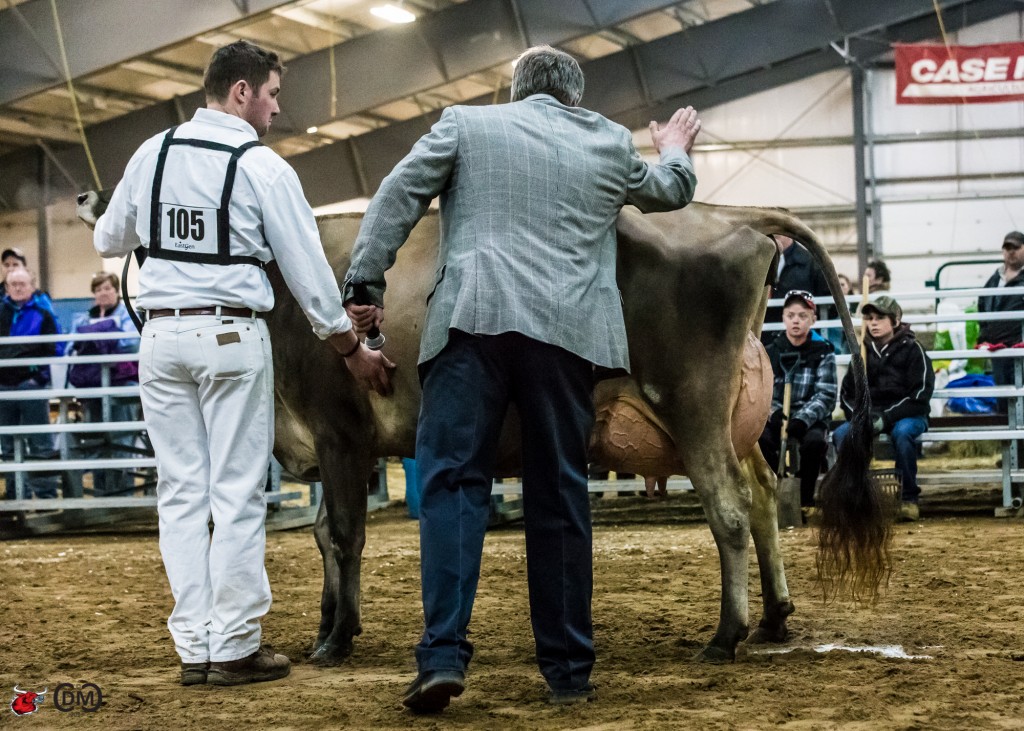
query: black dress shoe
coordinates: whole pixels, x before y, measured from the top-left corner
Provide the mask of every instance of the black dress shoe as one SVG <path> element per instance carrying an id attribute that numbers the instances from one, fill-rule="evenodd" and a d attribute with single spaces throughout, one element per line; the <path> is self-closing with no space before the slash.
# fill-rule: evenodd
<path id="1" fill-rule="evenodd" d="M 206 684 L 210 662 L 192 663 L 181 662 L 180 684 L 187 686 L 191 685 Z"/>
<path id="2" fill-rule="evenodd" d="M 456 670 L 434 670 L 421 672 L 406 690 L 402 701 L 403 705 L 418 713 L 436 713 L 441 711 L 449 705 L 451 698 L 460 696 L 464 689 L 464 673 Z"/>
<path id="3" fill-rule="evenodd" d="M 597 700 L 596 686 L 589 683 L 581 689 L 549 689 L 548 702 L 553 705 L 569 705 Z"/>

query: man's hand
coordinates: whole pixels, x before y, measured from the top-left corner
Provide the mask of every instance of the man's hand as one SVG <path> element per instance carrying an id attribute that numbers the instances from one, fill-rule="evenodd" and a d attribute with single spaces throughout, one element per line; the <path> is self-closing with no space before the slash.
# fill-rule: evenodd
<path id="1" fill-rule="evenodd" d="M 361 344 L 354 354 L 345 359 L 345 363 L 356 379 L 363 387 L 374 391 L 380 395 L 387 396 L 393 392 L 390 377 L 391 372 L 395 370 L 396 365 L 387 359 L 382 352 L 370 350 L 365 344 Z"/>
<path id="2" fill-rule="evenodd" d="M 360 336 L 364 335 L 375 325 L 379 327 L 383 323 L 384 317 L 383 308 L 372 305 L 359 305 L 350 300 L 349 302 L 345 304 L 345 308 L 351 320 L 356 331 Z"/>
<path id="3" fill-rule="evenodd" d="M 94 230 L 97 221 L 102 212 L 98 210 L 101 200 L 98 194 L 94 190 L 78 195 L 78 202 L 76 211 L 77 215 L 90 230 Z"/>
<path id="4" fill-rule="evenodd" d="M 701 123 L 695 110 L 690 106 L 683 109 L 678 109 L 667 123 L 662 127 L 655 121 L 650 121 L 650 130 L 653 143 L 660 154 L 663 149 L 670 147 L 681 147 L 689 154 L 697 135 L 701 128 Z"/>
<path id="5" fill-rule="evenodd" d="M 787 429 L 787 435 L 798 441 L 802 441 L 806 435 L 808 430 L 808 424 L 799 418 L 792 418 L 789 422 Z"/>

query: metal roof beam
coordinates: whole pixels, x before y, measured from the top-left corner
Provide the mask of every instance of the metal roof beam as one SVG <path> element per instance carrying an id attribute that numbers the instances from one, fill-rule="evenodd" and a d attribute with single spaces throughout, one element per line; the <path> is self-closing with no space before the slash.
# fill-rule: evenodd
<path id="1" fill-rule="evenodd" d="M 849 38 L 853 57 L 866 61 L 888 52 L 892 41 L 919 41 L 940 35 L 931 7 L 912 0 L 830 0 L 838 25 L 829 21 L 832 15 L 822 2 L 813 7 L 804 0 L 780 0 L 581 64 L 586 76 L 585 105 L 633 129 L 646 126 L 650 119 L 667 119 L 675 109 L 688 104 L 703 109 L 843 66 L 844 60 L 830 48 L 830 42 Z M 327 145 L 288 159 L 299 173 L 307 196 L 314 206 L 372 194 L 382 179 L 441 115 L 437 111 L 349 139 L 348 145 Z M 942 6 L 958 10 L 945 18 L 947 32 L 1024 9 L 1024 0 L 947 0 Z M 362 177 L 351 173 L 353 150 L 362 162 Z M 492 93 L 464 102 L 471 104 L 491 103 Z M 769 35 L 764 28 L 777 29 Z M 364 179 L 369 189 L 359 185 Z"/>
<path id="2" fill-rule="evenodd" d="M 778 0 L 583 64 L 588 82 L 584 104 L 633 128 L 644 126 L 650 118 L 665 119 L 675 107 L 690 104 L 702 109 L 843 65 L 843 61 L 831 48 L 829 43 L 851 37 L 856 58 L 869 59 L 888 51 L 890 39 L 914 41 L 939 35 L 931 6 L 912 0 L 831 0 L 834 16 L 824 7 L 824 1 Z M 318 205 L 370 194 L 395 164 L 440 115 L 436 111 L 291 157 L 312 203 Z M 110 187 L 120 176 L 129 156 L 143 139 L 179 121 L 170 105 L 156 105 L 90 128 L 89 135 L 104 185 Z M 961 27 L 1022 9 L 1024 0 L 945 0 L 947 27 Z M 33 159 L 15 153 L 0 159 L 0 165 L 13 173 L 0 181 L 0 196 L 20 201 L 34 174 Z M 59 153 L 70 171 L 84 171 L 84 157 L 78 148 Z M 283 102 L 295 128 L 304 129 L 300 116 L 291 114 L 295 79 L 290 75 Z M 517 0 L 520 9 L 546 10 L 548 2 Z M 203 102 L 200 94 L 180 98 L 182 108 L 194 108 Z M 894 26 L 890 34 L 877 40 L 856 40 L 888 26 Z M 466 103 L 490 103 L 496 96 L 490 92 Z M 497 0 L 469 0 L 453 9 Z M 551 42 L 552 38 L 530 37 L 530 43 Z M 380 77 L 372 68 L 365 71 L 368 78 Z M 598 9 L 598 0 L 589 0 L 590 10 Z M 13 172 L 23 166 L 25 171 L 20 179 Z M 82 184 L 87 185 L 88 174 L 80 172 Z M 327 98 L 322 87 L 312 93 Z M 635 3 L 608 2 L 607 7 Z"/>
<path id="3" fill-rule="evenodd" d="M 57 0 L 58 14 L 63 32 L 72 77 L 77 78 L 182 41 L 211 30 L 286 4 L 289 0 L 249 0 L 241 7 L 233 0 L 205 0 L 198 2 L 183 0 L 148 2 L 141 9 L 138 0 Z M 61 56 L 49 0 L 30 0 L 0 11 L 0 46 L 3 50 L 4 62 L 0 68 L 0 106 L 65 82 L 63 74 L 56 62 Z"/>

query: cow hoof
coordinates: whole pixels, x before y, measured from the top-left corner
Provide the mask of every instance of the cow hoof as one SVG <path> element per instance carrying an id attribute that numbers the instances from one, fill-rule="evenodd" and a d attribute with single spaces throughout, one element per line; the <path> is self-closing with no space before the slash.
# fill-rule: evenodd
<path id="1" fill-rule="evenodd" d="M 758 626 L 747 640 L 747 644 L 763 644 L 784 643 L 789 637 L 789 632 L 784 622 L 781 626 L 776 625 L 772 627 L 762 626 Z"/>
<path id="2" fill-rule="evenodd" d="M 324 643 L 318 646 L 312 653 L 309 658 L 310 662 L 315 665 L 323 667 L 333 667 L 341 664 L 353 653 L 353 645 L 350 641 L 340 646 L 328 643 Z"/>
<path id="3" fill-rule="evenodd" d="M 783 643 L 790 637 L 787 625 L 787 618 L 794 613 L 795 608 L 792 602 L 787 601 L 778 605 L 770 611 L 766 611 L 765 615 L 760 621 L 757 628 L 747 640 L 747 644 Z"/>
<path id="4" fill-rule="evenodd" d="M 717 664 L 733 662 L 735 659 L 735 651 L 726 650 L 726 649 L 712 645 L 708 645 L 693 657 L 694 661 L 705 663 L 713 663 Z"/>

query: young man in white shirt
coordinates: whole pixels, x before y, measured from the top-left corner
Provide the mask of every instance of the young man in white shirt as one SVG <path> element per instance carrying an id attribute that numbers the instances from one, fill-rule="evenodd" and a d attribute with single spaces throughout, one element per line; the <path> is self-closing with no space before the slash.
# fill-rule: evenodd
<path id="1" fill-rule="evenodd" d="M 258 144 L 277 113 L 283 68 L 277 56 L 243 40 L 217 50 L 203 79 L 208 103 L 190 121 L 146 141 L 132 157 L 104 215 L 96 222 L 94 243 L 101 256 L 120 257 L 143 245 L 149 255 L 140 271 L 138 305 L 148 313 L 140 345 L 140 387 L 146 422 L 158 463 L 158 503 L 161 551 L 176 605 L 167 623 L 182 661 L 181 683 L 229 685 L 276 679 L 289 674 L 290 660 L 261 646 L 260 619 L 270 607 L 271 595 L 264 564 L 265 480 L 274 437 L 273 376 L 269 334 L 263 315 L 275 301 L 263 266 L 276 259 L 284 279 L 319 336 L 334 345 L 359 383 L 384 395 L 390 391 L 388 359 L 361 344 L 344 309 L 338 286 L 324 253 L 312 213 L 293 169 L 273 151 Z"/>

